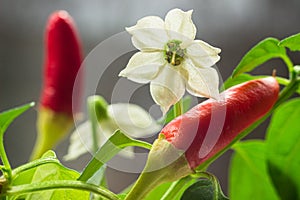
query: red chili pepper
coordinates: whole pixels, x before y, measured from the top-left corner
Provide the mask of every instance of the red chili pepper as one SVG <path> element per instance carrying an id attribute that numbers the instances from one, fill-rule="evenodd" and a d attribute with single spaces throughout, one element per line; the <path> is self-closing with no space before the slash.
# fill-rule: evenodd
<path id="1" fill-rule="evenodd" d="M 205 101 L 199 104 L 184 114 L 176 118 L 164 127 L 161 132 L 160 136 L 154 143 L 149 153 L 146 165 L 141 175 L 124 200 L 143 199 L 151 190 L 162 183 L 175 181 L 188 175 L 195 173 L 194 169 L 215 155 L 226 147 L 244 130 L 268 112 L 278 99 L 279 86 L 275 78 L 271 77 L 251 81 L 235 86 L 225 91 L 219 96 L 223 97 L 218 101 L 211 99 Z"/>
<path id="2" fill-rule="evenodd" d="M 45 46 L 46 54 L 44 66 L 44 85 L 42 91 L 40 107 L 38 113 L 37 125 L 38 131 L 38 137 L 33 151 L 31 156 L 31 160 L 41 157 L 43 153 L 55 147 L 59 141 L 63 139 L 73 126 L 73 115 L 79 108 L 80 89 L 80 84 L 75 85 L 79 87 L 74 88 L 75 81 L 81 81 L 81 74 L 79 71 L 82 60 L 81 51 L 81 47 L 73 19 L 71 17 L 66 11 L 56 11 L 50 15 L 47 25 L 46 30 Z"/>
<path id="3" fill-rule="evenodd" d="M 44 77 L 44 87 L 42 91 L 41 102 L 41 106 L 52 110 L 56 112 L 63 112 L 72 115 L 72 98 L 74 83 L 80 67 L 82 60 L 81 47 L 73 19 L 71 17 L 66 11 L 57 11 L 50 15 L 46 29 L 46 41 L 45 39 L 46 55 Z M 75 105 L 75 107 L 79 105 Z"/>
<path id="4" fill-rule="evenodd" d="M 165 126 L 161 132 L 165 137 L 165 139 L 175 146 L 178 149 L 185 150 L 185 156 L 191 169 L 194 169 L 202 163 L 216 154 L 229 144 L 244 130 L 254 122 L 266 114 L 270 110 L 277 100 L 279 91 L 279 86 L 275 78 L 270 77 L 268 78 L 254 80 L 235 86 L 223 92 L 221 95 L 225 97 L 224 101 L 218 101 L 210 99 L 199 104 L 183 115 L 178 117 Z M 210 136 L 210 139 L 206 140 L 204 139 Z"/>

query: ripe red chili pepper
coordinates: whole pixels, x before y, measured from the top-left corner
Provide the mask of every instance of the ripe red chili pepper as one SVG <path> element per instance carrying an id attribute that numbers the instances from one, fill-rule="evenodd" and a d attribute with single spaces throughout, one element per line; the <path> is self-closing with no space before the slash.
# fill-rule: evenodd
<path id="1" fill-rule="evenodd" d="M 218 101 L 210 99 L 199 104 L 183 115 L 178 117 L 165 126 L 160 133 L 166 137 L 164 138 L 177 148 L 185 151 L 185 156 L 191 169 L 194 169 L 202 163 L 216 154 L 228 145 L 245 129 L 268 112 L 275 103 L 278 97 L 279 90 L 279 86 L 275 78 L 270 77 L 261 79 L 249 81 L 245 83 L 237 85 L 223 92 L 221 96 L 225 96 L 224 101 Z M 210 134 L 218 137 L 215 138 L 211 137 L 207 140 L 204 139 L 210 136 L 208 135 Z"/>
<path id="2" fill-rule="evenodd" d="M 79 110 L 80 86 L 80 82 L 74 89 L 75 81 L 81 81 L 81 74 L 79 70 L 82 62 L 81 47 L 73 19 L 71 17 L 66 11 L 56 11 L 50 15 L 47 25 L 46 30 L 45 46 L 46 54 L 44 66 L 44 85 L 42 91 L 41 99 L 37 122 L 38 134 L 37 140 L 31 156 L 31 160 L 41 157 L 43 153 L 55 147 L 60 140 L 69 132 L 73 125 L 73 113 Z"/>
<path id="3" fill-rule="evenodd" d="M 82 60 L 81 47 L 73 19 L 71 17 L 66 11 L 57 11 L 50 15 L 46 29 L 46 35 L 45 42 L 46 52 L 44 78 L 44 87 L 42 91 L 41 102 L 41 106 L 52 110 L 56 112 L 63 112 L 72 115 L 72 98 L 74 83 L 80 67 Z M 75 105 L 75 107 L 79 105 Z"/>
<path id="4" fill-rule="evenodd" d="M 220 100 L 209 99 L 199 104 L 184 114 L 176 118 L 164 127 L 161 132 L 160 136 L 154 143 L 149 153 L 147 162 L 143 172 L 125 199 L 128 200 L 142 199 L 154 188 L 160 184 L 177 180 L 193 173 L 196 168 L 228 146 L 239 134 L 253 123 L 266 114 L 273 106 L 278 98 L 279 86 L 275 78 L 271 77 L 250 81 L 237 85 L 227 90 L 220 94 Z"/>

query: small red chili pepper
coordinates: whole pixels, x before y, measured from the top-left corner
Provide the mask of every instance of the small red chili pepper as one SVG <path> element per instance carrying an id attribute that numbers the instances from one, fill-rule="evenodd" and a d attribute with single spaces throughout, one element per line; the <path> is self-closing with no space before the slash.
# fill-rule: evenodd
<path id="1" fill-rule="evenodd" d="M 279 90 L 279 86 L 275 78 L 270 77 L 261 79 L 249 81 L 245 83 L 235 86 L 223 92 L 220 96 L 224 96 L 225 100 L 218 101 L 210 99 L 199 104 L 183 115 L 176 118 L 163 128 L 161 132 L 165 137 L 165 139 L 171 143 L 177 148 L 185 151 L 185 156 L 192 170 L 216 154 L 232 142 L 241 132 L 268 112 L 275 103 L 278 97 Z M 218 137 L 216 137 L 205 140 L 209 135 Z"/>
<path id="2" fill-rule="evenodd" d="M 50 15 L 47 23 L 45 37 L 45 51 L 46 53 L 44 67 L 44 85 L 42 90 L 40 106 L 38 112 L 37 126 L 38 130 L 38 137 L 32 154 L 31 159 L 39 158 L 44 152 L 55 147 L 60 140 L 69 132 L 73 125 L 73 116 L 79 109 L 80 88 L 74 88 L 75 81 L 81 81 L 81 74 L 79 71 L 82 61 L 81 46 L 74 22 L 71 16 L 65 11 L 60 10 L 55 12 Z M 80 86 L 80 84 L 76 84 L 76 86 Z"/>
<path id="3" fill-rule="evenodd" d="M 184 114 L 176 118 L 163 128 L 158 139 L 154 143 L 149 153 L 146 165 L 142 173 L 136 183 L 126 197 L 125 200 L 143 199 L 152 189 L 161 184 L 167 182 L 175 181 L 181 178 L 194 173 L 196 168 L 228 146 L 239 134 L 253 123 L 266 114 L 273 106 L 278 98 L 279 86 L 275 78 L 271 77 L 251 81 L 235 86 L 223 92 L 220 96 L 223 97 L 219 101 L 211 99 L 205 101 L 199 104 Z"/>
<path id="4" fill-rule="evenodd" d="M 41 106 L 52 110 L 56 112 L 60 112 L 72 114 L 72 98 L 74 83 L 82 61 L 81 46 L 74 22 L 70 15 L 65 11 L 56 11 L 49 17 L 46 29 L 46 56 L 44 72 L 44 87 L 42 91 L 41 102 Z"/>

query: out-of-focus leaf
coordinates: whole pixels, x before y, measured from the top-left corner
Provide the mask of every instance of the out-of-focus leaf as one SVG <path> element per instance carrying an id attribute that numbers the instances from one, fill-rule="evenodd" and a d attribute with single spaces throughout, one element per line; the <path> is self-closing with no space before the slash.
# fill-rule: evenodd
<path id="1" fill-rule="evenodd" d="M 266 161 L 266 144 L 262 141 L 248 141 L 238 143 L 233 146 L 235 152 L 232 158 L 230 167 L 229 186 L 229 196 L 231 200 L 254 199 L 262 199 L 279 200 L 268 173 Z"/>
<path id="2" fill-rule="evenodd" d="M 52 151 L 48 151 L 38 160 L 43 160 L 48 159 L 54 161 L 47 163 L 38 165 L 28 170 L 20 171 L 20 169 L 17 169 L 13 172 L 19 171 L 14 177 L 12 181 L 12 185 L 16 186 L 28 184 L 33 184 L 43 182 L 59 180 L 75 180 L 79 177 L 79 173 L 73 170 L 69 169 L 65 167 L 58 161 L 54 152 Z M 18 198 L 29 200 L 54 200 L 58 199 L 63 200 L 76 199 L 89 200 L 89 192 L 78 190 L 69 189 L 67 190 L 50 190 L 28 194 Z M 9 196 L 11 200 L 16 198 L 16 196 Z M 32 162 L 37 162 L 36 160 Z"/>
<path id="3" fill-rule="evenodd" d="M 289 48 L 292 51 L 300 51 L 300 33 L 293 35 L 284 39 L 280 41 L 279 45 L 285 47 Z"/>
<path id="4" fill-rule="evenodd" d="M 269 127 L 267 133 L 267 152 L 268 168 L 274 185 L 278 192 L 282 200 L 295 199 L 300 199 L 300 192 L 300 158 L 299 154 L 300 150 L 300 122 L 299 124 L 300 116 L 300 98 L 296 98 L 286 103 L 281 105 L 275 112 L 273 116 Z"/>
<path id="5" fill-rule="evenodd" d="M 0 137 L 3 137 L 3 135 L 7 128 L 16 117 L 17 117 L 30 108 L 34 106 L 34 103 L 32 102 L 16 108 L 11 109 L 7 111 L 0 113 Z"/>
<path id="6" fill-rule="evenodd" d="M 266 38 L 266 39 L 260 42 L 249 51 L 246 54 L 242 59 L 234 71 L 232 76 L 235 77 L 238 75 L 242 73 L 251 71 L 260 65 L 273 58 L 281 58 L 286 57 L 286 51 L 284 47 L 278 45 L 279 41 L 278 39 L 274 38 Z"/>

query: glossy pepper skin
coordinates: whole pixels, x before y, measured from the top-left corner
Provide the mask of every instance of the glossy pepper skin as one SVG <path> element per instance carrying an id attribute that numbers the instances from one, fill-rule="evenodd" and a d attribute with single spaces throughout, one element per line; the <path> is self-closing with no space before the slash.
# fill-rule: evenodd
<path id="1" fill-rule="evenodd" d="M 275 78 L 271 77 L 249 81 L 245 83 L 237 85 L 225 91 L 220 95 L 225 98 L 218 101 L 210 99 L 199 104 L 183 115 L 176 118 L 164 127 L 161 132 L 165 137 L 165 139 L 175 146 L 175 148 L 180 149 L 185 151 L 185 157 L 191 169 L 194 169 L 201 164 L 216 154 L 228 145 L 244 130 L 249 126 L 267 113 L 275 103 L 278 97 L 279 90 L 279 86 Z"/>
<path id="2" fill-rule="evenodd" d="M 275 78 L 271 77 L 246 82 L 235 86 L 227 90 L 220 94 L 220 100 L 209 99 L 199 104 L 184 114 L 176 118 L 164 127 L 159 136 L 152 145 L 145 167 L 139 178 L 124 200 L 133 200 L 145 198 L 149 192 L 162 183 L 175 181 L 179 179 L 194 173 L 197 170 L 203 170 L 206 166 L 205 161 L 211 158 L 228 146 L 238 137 L 240 133 L 271 110 L 278 98 L 279 86 Z"/>
<path id="3" fill-rule="evenodd" d="M 79 72 L 82 60 L 81 46 L 73 18 L 65 11 L 61 10 L 55 12 L 50 15 L 47 24 L 45 34 L 45 52 L 44 75 L 44 84 L 42 90 L 41 99 L 38 114 L 37 124 L 38 134 L 35 146 L 31 156 L 31 161 L 40 157 L 47 151 L 54 148 L 67 134 L 73 126 L 73 117 L 79 109 L 81 93 L 80 83 L 83 75 Z M 76 87 L 74 87 L 76 81 L 80 81 L 76 83 Z"/>
<path id="4" fill-rule="evenodd" d="M 72 105 L 73 89 L 76 77 L 78 74 L 82 60 L 81 46 L 74 22 L 70 15 L 65 11 L 56 11 L 49 17 L 46 29 L 45 44 L 45 52 L 46 54 L 44 66 L 44 86 L 42 90 L 41 101 L 41 106 L 52 110 L 55 112 L 60 112 L 72 115 Z M 74 108 L 77 109 L 78 105 L 75 105 Z"/>

